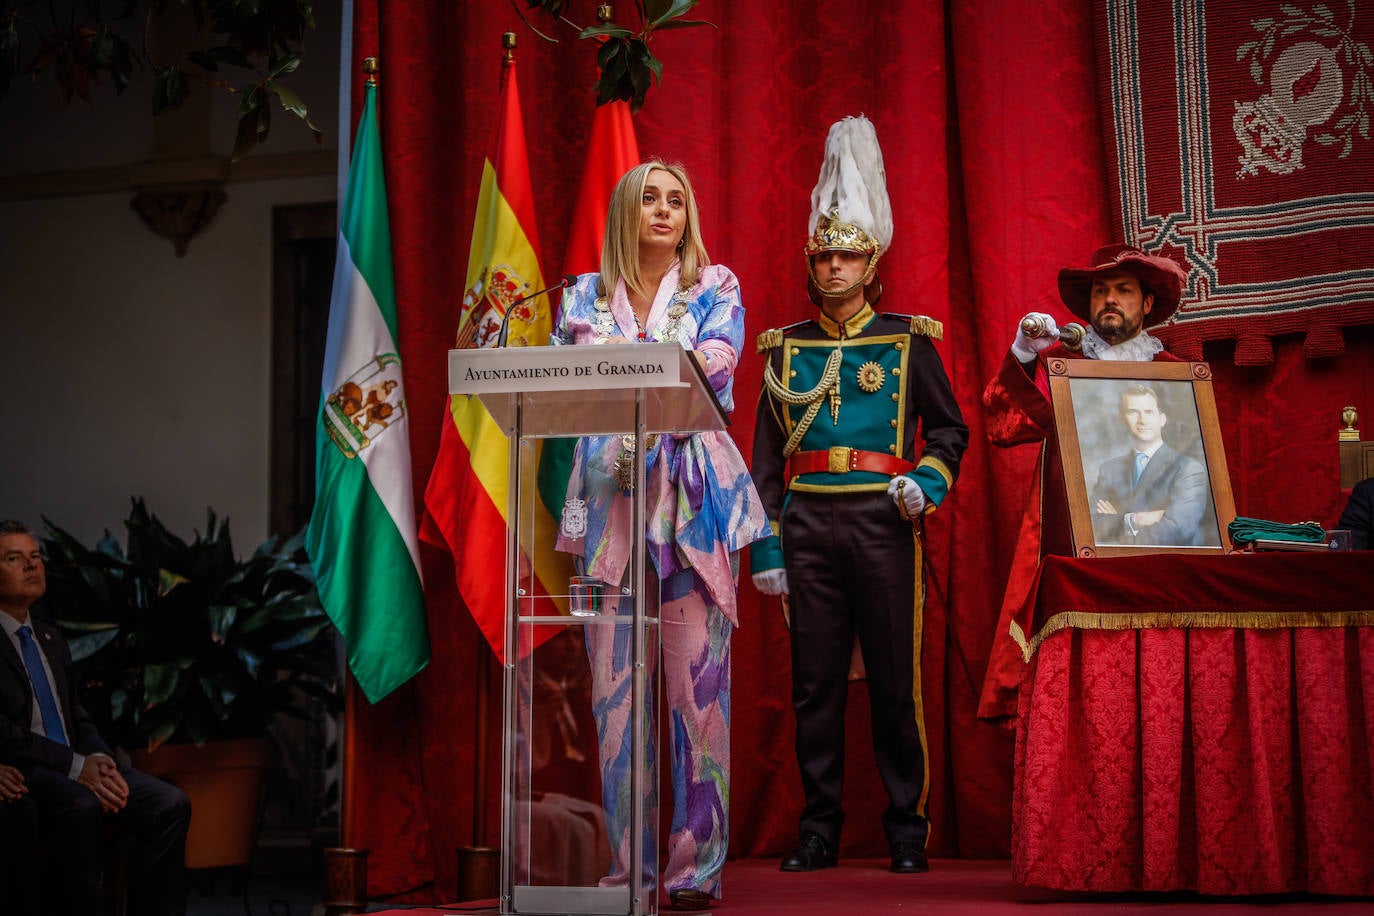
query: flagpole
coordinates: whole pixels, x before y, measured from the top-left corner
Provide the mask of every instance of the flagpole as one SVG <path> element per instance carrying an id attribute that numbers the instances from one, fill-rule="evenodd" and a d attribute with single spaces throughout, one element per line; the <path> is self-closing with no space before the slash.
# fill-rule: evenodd
<path id="1" fill-rule="evenodd" d="M 324 850 L 325 860 L 325 911 L 332 914 L 363 913 L 367 908 L 367 858 L 370 850 L 355 848 L 354 812 L 356 793 L 357 702 L 356 697 L 359 690 L 347 661 L 345 648 L 342 683 L 345 703 L 343 725 L 340 789 L 340 846 Z M 362 65 L 367 83 L 374 86 L 378 84 L 379 63 L 377 57 L 366 57 Z M 351 117 L 342 120 L 341 132 L 346 136 Z M 345 195 L 342 191 L 339 195 L 341 222 Z M 347 78 L 343 91 L 348 92 L 352 85 L 351 78 Z M 341 151 L 351 145 L 340 142 Z M 342 177 L 346 188 L 347 174 Z"/>
<path id="2" fill-rule="evenodd" d="M 484 639 L 475 642 L 477 683 L 475 695 L 476 713 L 474 717 L 474 759 L 472 835 L 471 845 L 457 849 L 457 893 L 459 901 L 495 898 L 500 894 L 500 850 L 487 844 L 487 803 L 490 781 L 488 736 L 491 666 L 491 650 Z M 500 38 L 503 51 L 502 82 L 508 68 L 513 65 L 517 40 L 514 32 L 504 32 Z"/>
<path id="3" fill-rule="evenodd" d="M 472 844 L 475 850 L 487 848 L 487 821 L 485 800 L 488 796 L 490 776 L 488 762 L 488 703 L 490 698 L 491 650 L 482 642 L 478 642 L 475 647 L 478 655 L 476 668 L 478 681 L 476 694 L 477 714 L 475 718 L 475 755 Z M 510 31 L 502 33 L 501 40 L 503 55 L 502 77 L 504 81 L 506 69 L 514 64 L 514 50 L 517 44 L 517 35 Z"/>

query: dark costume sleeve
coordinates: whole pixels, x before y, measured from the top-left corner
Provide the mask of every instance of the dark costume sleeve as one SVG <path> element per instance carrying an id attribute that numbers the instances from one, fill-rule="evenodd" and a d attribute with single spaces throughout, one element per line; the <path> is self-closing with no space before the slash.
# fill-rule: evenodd
<path id="1" fill-rule="evenodd" d="M 785 493 L 785 460 L 782 453 L 786 438 L 775 401 L 763 387 L 760 392 L 756 410 L 754 440 L 751 463 L 751 473 L 772 532 L 771 536 L 750 546 L 750 565 L 751 573 L 783 568 L 783 559 L 778 535 L 781 510 Z M 781 367 L 781 351 L 778 346 L 765 350 L 766 359 L 772 362 L 775 372 Z"/>
<path id="2" fill-rule="evenodd" d="M 919 434 L 925 443 L 913 475 L 929 500 L 929 512 L 941 503 L 958 475 L 962 456 L 968 445 L 969 432 L 953 394 L 952 387 L 937 350 L 929 337 L 919 334 L 911 334 L 912 364 L 908 404 L 912 405 L 920 422 Z"/>

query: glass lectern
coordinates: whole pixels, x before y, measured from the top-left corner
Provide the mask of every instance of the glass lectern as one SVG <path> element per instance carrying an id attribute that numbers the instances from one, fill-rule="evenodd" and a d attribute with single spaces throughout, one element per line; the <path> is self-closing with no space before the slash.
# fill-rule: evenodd
<path id="1" fill-rule="evenodd" d="M 682 435 L 727 427 L 726 417 L 693 357 L 675 343 L 450 350 L 449 393 L 478 396 L 508 443 L 502 782 L 501 907 L 502 914 L 582 914 L 639 916 L 657 913 L 658 865 L 657 679 L 659 648 L 659 582 L 645 551 L 646 440 L 657 434 Z M 561 497 L 567 479 L 541 479 L 540 454 L 551 450 L 548 440 L 593 435 L 624 435 L 626 460 L 620 485 L 632 495 L 635 540 L 622 582 L 602 582 L 583 575 L 554 546 L 560 523 L 565 535 L 575 534 L 579 521 L 575 504 L 553 520 L 543 508 L 541 489 Z M 588 647 L 599 657 L 618 653 L 628 673 L 622 681 L 593 690 Z M 622 874 L 612 874 L 612 852 L 606 826 L 608 818 L 633 825 L 618 858 L 627 865 Z M 611 760 L 603 780 L 598 754 Z M 620 713 L 603 715 L 613 705 Z"/>

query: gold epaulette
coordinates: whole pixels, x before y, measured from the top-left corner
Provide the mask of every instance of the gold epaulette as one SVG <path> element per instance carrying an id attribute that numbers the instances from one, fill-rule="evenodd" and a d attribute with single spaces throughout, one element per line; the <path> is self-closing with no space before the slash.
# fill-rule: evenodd
<path id="1" fill-rule="evenodd" d="M 781 347 L 788 333 L 812 323 L 810 319 L 805 319 L 785 326 L 779 329 L 770 329 L 763 332 L 756 337 L 756 352 L 763 355 L 767 350 Z"/>
<path id="2" fill-rule="evenodd" d="M 926 316 L 918 315 L 910 317 L 910 331 L 915 334 L 919 334 L 940 341 L 943 337 L 943 326 L 940 321 Z"/>
<path id="3" fill-rule="evenodd" d="M 943 338 L 943 326 L 941 322 L 927 316 L 885 312 L 881 316 L 887 319 L 892 319 L 909 322 L 909 329 L 910 333 L 923 335 L 939 341 Z"/>

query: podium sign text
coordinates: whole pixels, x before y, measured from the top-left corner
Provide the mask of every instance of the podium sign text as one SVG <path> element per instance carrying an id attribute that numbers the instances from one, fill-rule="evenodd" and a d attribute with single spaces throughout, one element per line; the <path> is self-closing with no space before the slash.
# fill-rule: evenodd
<path id="1" fill-rule="evenodd" d="M 679 361 L 683 350 L 675 344 L 655 345 L 557 346 L 467 350 L 451 350 L 449 357 L 449 394 L 555 391 L 571 389 L 592 390 L 676 387 L 682 384 Z"/>

